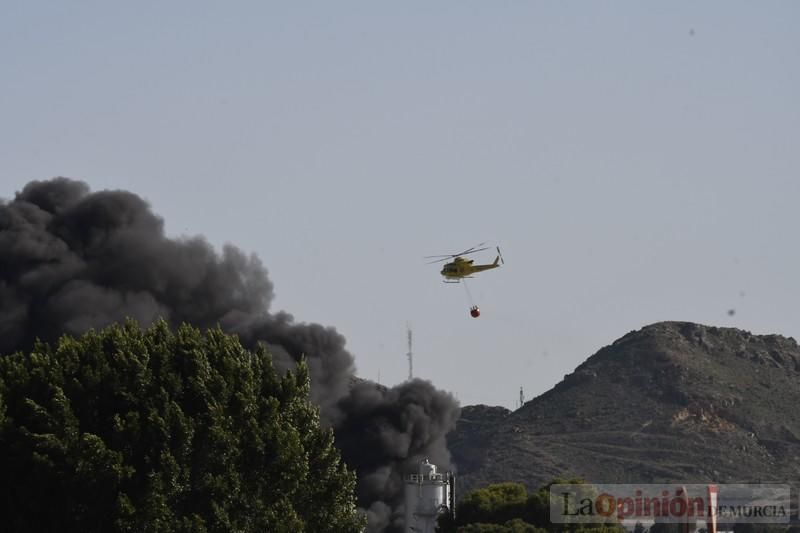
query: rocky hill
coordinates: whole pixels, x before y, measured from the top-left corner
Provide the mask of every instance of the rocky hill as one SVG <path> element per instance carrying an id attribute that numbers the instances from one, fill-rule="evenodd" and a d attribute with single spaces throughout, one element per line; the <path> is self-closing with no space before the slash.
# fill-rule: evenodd
<path id="1" fill-rule="evenodd" d="M 579 477 L 598 483 L 669 482 L 794 482 L 800 478 L 800 348 L 794 339 L 775 335 L 757 336 L 737 329 L 709 327 L 691 323 L 661 322 L 632 332 L 597 352 L 552 389 L 513 412 L 498 407 L 466 406 L 456 429 L 447 439 L 459 472 L 459 491 L 463 491 L 492 482 L 519 480 L 533 489 L 556 477 Z"/>

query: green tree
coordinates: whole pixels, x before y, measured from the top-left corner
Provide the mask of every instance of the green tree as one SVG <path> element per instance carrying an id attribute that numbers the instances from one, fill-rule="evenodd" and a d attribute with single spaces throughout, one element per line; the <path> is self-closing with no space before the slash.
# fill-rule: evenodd
<path id="1" fill-rule="evenodd" d="M 520 519 L 515 519 L 502 524 L 497 524 L 477 523 L 464 526 L 458 529 L 458 533 L 547 533 L 547 529 L 538 528 L 524 522 Z"/>
<path id="2" fill-rule="evenodd" d="M 550 489 L 553 484 L 567 484 L 586 483 L 581 480 L 561 480 L 557 479 L 541 487 L 536 491 L 529 494 L 525 486 L 518 483 L 505 483 L 493 484 L 470 492 L 457 505 L 455 520 L 446 514 L 439 520 L 438 529 L 439 533 L 531 533 L 550 532 L 591 533 L 621 533 L 625 531 L 623 527 L 615 523 L 605 524 L 553 524 L 550 519 Z"/>
<path id="3" fill-rule="evenodd" d="M 459 502 L 456 514 L 459 522 L 463 524 L 476 523 L 486 523 L 501 524 L 518 517 L 522 516 L 527 498 L 527 490 L 524 485 L 517 483 L 499 483 L 475 490 L 468 494 Z"/>
<path id="4" fill-rule="evenodd" d="M 144 331 L 131 321 L 77 338 L 63 337 L 55 347 L 39 342 L 29 354 L 17 353 L 0 359 L 0 470 L 3 474 L 0 502 L 6 532 L 121 532 L 140 533 L 358 532 L 364 527 L 355 505 L 355 475 L 347 469 L 333 445 L 332 431 L 320 427 L 318 409 L 309 402 L 309 378 L 305 363 L 281 378 L 273 368 L 270 355 L 262 347 L 250 353 L 234 338 L 215 328 L 204 334 L 186 324 L 173 333 L 163 320 Z"/>

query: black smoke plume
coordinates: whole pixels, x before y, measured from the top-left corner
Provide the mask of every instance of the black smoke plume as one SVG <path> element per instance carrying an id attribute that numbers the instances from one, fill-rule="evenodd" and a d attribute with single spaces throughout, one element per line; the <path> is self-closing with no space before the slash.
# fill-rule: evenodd
<path id="1" fill-rule="evenodd" d="M 322 418 L 334 427 L 337 443 L 346 461 L 359 475 L 358 498 L 370 518 L 370 531 L 400 532 L 402 523 L 403 476 L 426 456 L 443 468 L 451 467 L 444 437 L 453 427 L 460 411 L 453 397 L 418 379 L 390 389 L 356 378 L 353 356 L 345 349 L 345 338 L 330 327 L 296 322 L 288 312 L 270 312 L 274 289 L 261 260 L 227 244 L 219 254 L 201 237 L 173 239 L 165 236 L 163 222 L 140 196 L 124 191 L 91 192 L 85 183 L 65 178 L 30 182 L 10 202 L 0 202 L 0 354 L 30 348 L 36 339 L 52 341 L 65 333 L 80 334 L 91 328 L 98 329 L 131 316 L 145 326 L 162 316 L 174 325 L 185 321 L 202 328 L 217 326 L 237 335 L 247 347 L 263 341 L 271 348 L 277 369 L 290 369 L 302 356 L 308 361 L 312 382 L 312 399 L 320 405 Z"/>

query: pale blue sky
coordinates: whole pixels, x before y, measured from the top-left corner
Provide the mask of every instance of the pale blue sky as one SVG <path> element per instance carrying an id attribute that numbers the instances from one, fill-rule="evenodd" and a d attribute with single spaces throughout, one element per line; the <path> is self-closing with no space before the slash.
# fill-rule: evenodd
<path id="1" fill-rule="evenodd" d="M 686 320 L 800 337 L 798 210 L 800 187 L 800 2 L 138 2 L 12 2 L 0 6 L 0 196 L 9 198 L 28 181 L 62 175 L 87 181 L 93 189 L 124 188 L 142 195 L 164 219 L 170 234 L 203 234 L 218 247 L 227 241 L 261 257 L 277 290 L 273 309 L 284 309 L 300 320 L 333 326 L 346 336 L 361 376 L 394 385 L 407 375 L 405 322 L 415 330 L 415 373 L 456 394 L 462 402 L 513 406 L 521 384 L 529 398 L 550 388 L 596 350 L 633 329 L 658 320 Z M 483 316 L 471 320 L 464 289 L 440 283 L 439 265 L 425 265 L 422 256 L 458 251 L 485 240 L 500 244 L 508 264 L 471 281 L 470 288 Z"/>

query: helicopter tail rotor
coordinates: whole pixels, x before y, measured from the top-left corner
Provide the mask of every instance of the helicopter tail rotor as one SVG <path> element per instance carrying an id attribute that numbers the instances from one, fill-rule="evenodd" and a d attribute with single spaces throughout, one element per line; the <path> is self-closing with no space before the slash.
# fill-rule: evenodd
<path id="1" fill-rule="evenodd" d="M 504 264 L 504 260 L 501 252 L 499 246 L 496 247 L 498 255 L 498 256 L 500 260 L 500 264 Z"/>

